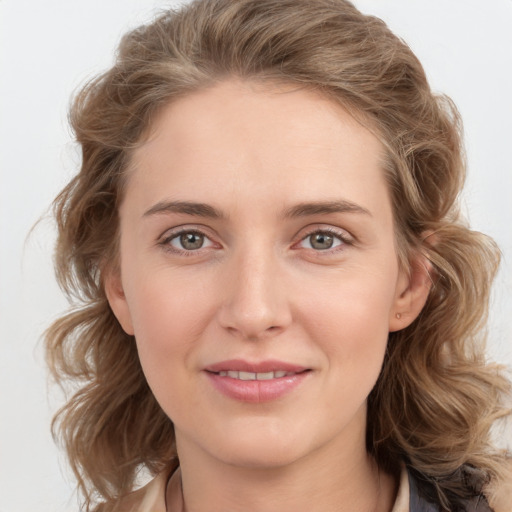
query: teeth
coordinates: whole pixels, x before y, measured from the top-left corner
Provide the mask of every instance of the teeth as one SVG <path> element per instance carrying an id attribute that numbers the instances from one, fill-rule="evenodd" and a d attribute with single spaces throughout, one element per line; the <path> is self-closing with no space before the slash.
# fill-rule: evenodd
<path id="1" fill-rule="evenodd" d="M 246 380 L 244 381 L 251 380 L 256 380 L 256 373 L 240 371 L 239 374 L 238 378 L 241 380 Z"/>
<path id="2" fill-rule="evenodd" d="M 257 381 L 258 380 L 269 380 L 275 378 L 275 376 L 274 372 L 267 372 L 265 373 L 260 373 L 256 374 Z"/>
<path id="3" fill-rule="evenodd" d="M 295 375 L 294 372 L 279 371 L 271 372 L 260 372 L 260 373 L 240 371 L 234 371 L 231 370 L 227 371 L 221 371 L 217 374 L 221 377 L 227 377 L 231 378 L 245 381 L 262 380 L 269 380 L 277 378 L 281 378 L 287 376 Z"/>

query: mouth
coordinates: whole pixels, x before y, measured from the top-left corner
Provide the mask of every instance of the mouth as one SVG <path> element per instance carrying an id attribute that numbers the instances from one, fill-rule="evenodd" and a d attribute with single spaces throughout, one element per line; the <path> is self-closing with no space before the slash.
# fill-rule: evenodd
<path id="1" fill-rule="evenodd" d="M 254 381 L 256 380 L 261 381 L 277 379 L 292 376 L 298 374 L 295 372 L 289 372 L 282 370 L 266 372 L 253 372 L 241 371 L 229 370 L 227 371 L 221 371 L 216 374 L 222 377 L 228 377 L 234 379 L 245 381 Z"/>
<path id="2" fill-rule="evenodd" d="M 240 359 L 232 359 L 209 365 L 204 369 L 210 373 L 222 374 L 221 376 L 228 376 L 232 378 L 239 378 L 242 380 L 267 380 L 273 378 L 281 378 L 288 375 L 301 373 L 309 369 L 306 367 L 279 360 L 267 360 L 256 362 L 252 362 Z"/>
<path id="3" fill-rule="evenodd" d="M 271 360 L 255 363 L 239 360 L 231 360 L 208 366 L 204 370 L 214 388 L 226 397 L 237 401 L 253 403 L 269 402 L 283 397 L 289 394 L 305 381 L 310 380 L 306 378 L 312 373 L 312 369 L 280 361 Z"/>

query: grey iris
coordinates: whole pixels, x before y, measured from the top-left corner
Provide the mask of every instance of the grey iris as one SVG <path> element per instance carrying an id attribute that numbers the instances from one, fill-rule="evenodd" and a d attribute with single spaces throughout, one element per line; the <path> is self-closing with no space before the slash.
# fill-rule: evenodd
<path id="1" fill-rule="evenodd" d="M 319 250 L 325 250 L 331 248 L 333 244 L 334 238 L 333 236 L 326 233 L 316 233 L 311 235 L 310 236 L 310 243 L 312 248 Z"/>
<path id="2" fill-rule="evenodd" d="M 204 242 L 204 236 L 200 234 L 196 233 L 184 233 L 180 235 L 180 242 L 183 248 L 187 250 L 193 250 L 201 248 Z"/>

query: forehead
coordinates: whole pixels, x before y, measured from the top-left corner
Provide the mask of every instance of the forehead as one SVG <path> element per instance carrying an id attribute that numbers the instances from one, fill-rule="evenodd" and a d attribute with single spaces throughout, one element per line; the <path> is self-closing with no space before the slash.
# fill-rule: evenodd
<path id="1" fill-rule="evenodd" d="M 129 180 L 140 192 L 146 190 L 149 195 L 180 193 L 185 190 L 210 203 L 213 190 L 220 199 L 223 193 L 235 193 L 242 198 L 284 196 L 295 202 L 316 200 L 316 195 L 351 196 L 351 200 L 369 201 L 388 194 L 382 169 L 383 147 L 379 140 L 339 105 L 316 92 L 291 85 L 279 85 L 230 80 L 191 94 L 169 104 L 160 113 L 153 123 L 147 139 L 133 154 L 132 169 Z M 147 201 L 154 201 L 157 197 L 147 197 Z"/>
<path id="2" fill-rule="evenodd" d="M 149 128 L 145 142 L 136 154 L 151 148 L 159 137 L 173 137 L 176 146 L 180 145 L 185 149 L 191 145 L 197 150 L 201 136 L 205 143 L 212 135 L 216 136 L 222 133 L 249 142 L 249 137 L 256 143 L 266 141 L 274 135 L 280 135 L 272 141 L 284 145 L 290 144 L 302 147 L 320 143 L 326 148 L 332 147 L 332 142 L 338 145 L 353 136 L 364 137 L 365 146 L 378 152 L 384 149 L 372 132 L 377 131 L 368 119 L 362 124 L 363 114 L 358 113 L 358 120 L 340 103 L 316 90 L 295 84 L 230 79 L 185 95 L 163 107 Z M 260 145 L 259 149 L 262 153 L 266 149 Z"/>

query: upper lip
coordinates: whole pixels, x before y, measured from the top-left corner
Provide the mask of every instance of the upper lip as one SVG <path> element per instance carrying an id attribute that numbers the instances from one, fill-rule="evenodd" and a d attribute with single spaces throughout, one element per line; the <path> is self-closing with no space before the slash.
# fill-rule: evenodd
<path id="1" fill-rule="evenodd" d="M 289 373 L 299 373 L 308 370 L 308 368 L 303 366 L 293 364 L 277 360 L 268 360 L 257 362 L 251 362 L 239 359 L 233 359 L 212 364 L 205 367 L 205 371 L 216 373 L 223 371 L 239 371 L 257 373 L 263 373 L 281 371 L 285 371 Z"/>

